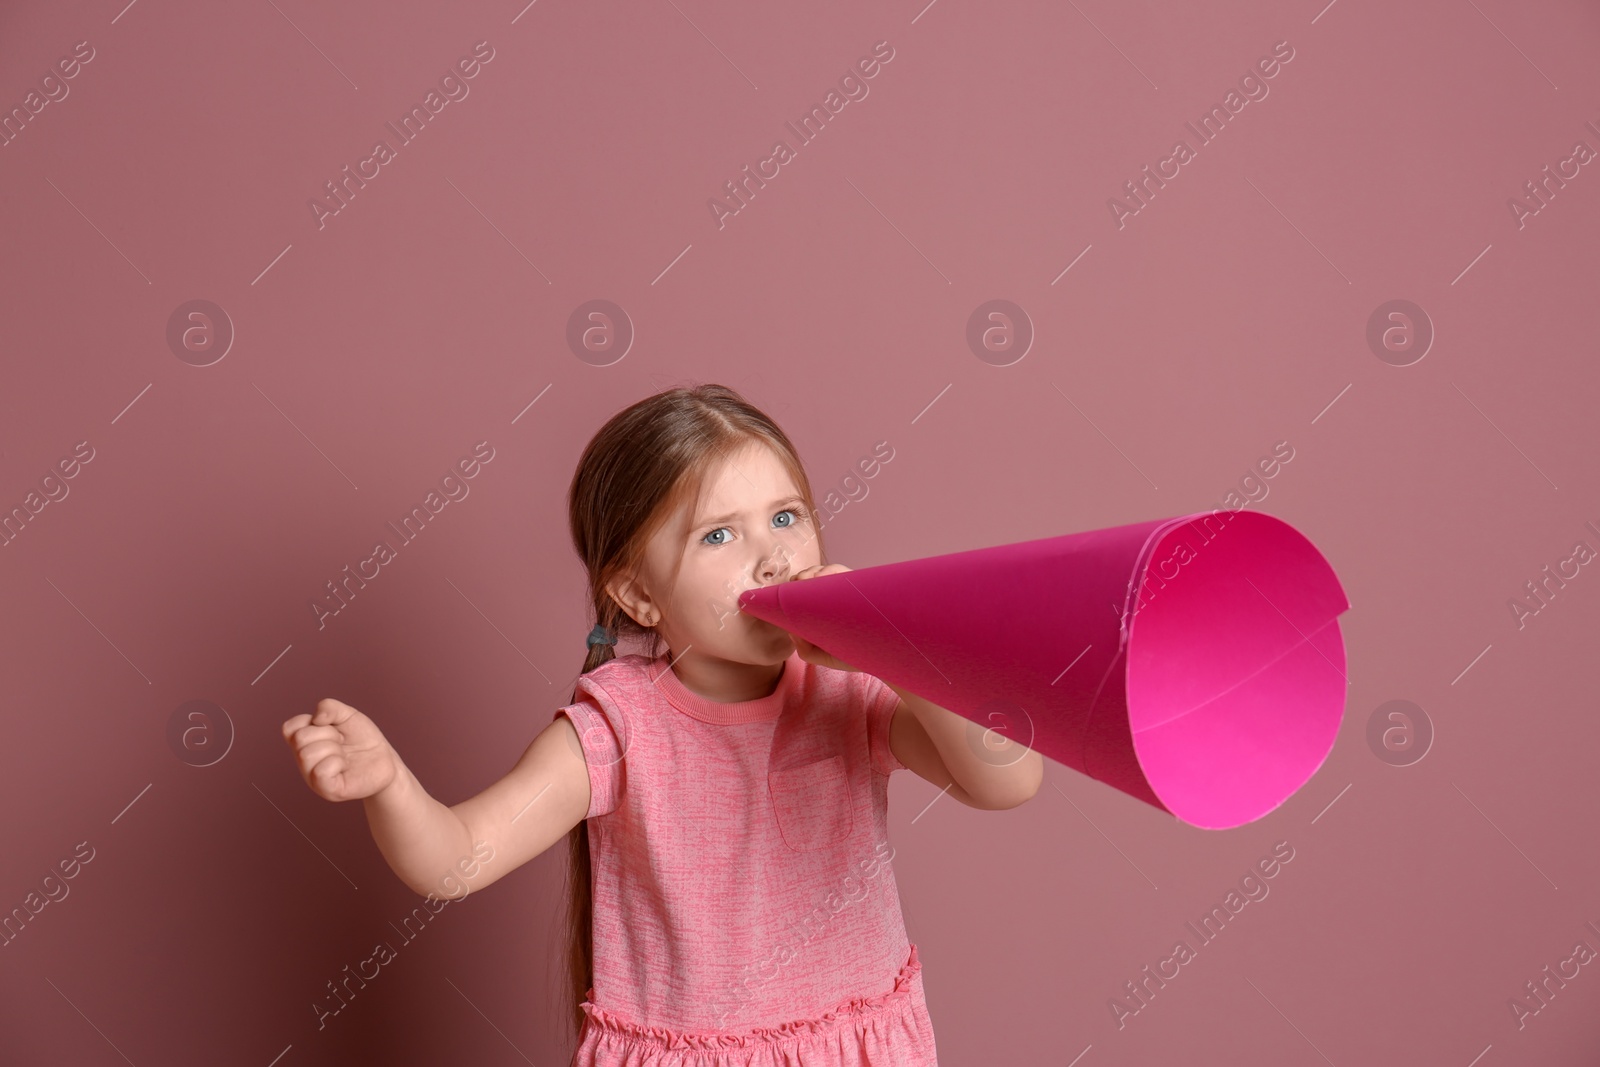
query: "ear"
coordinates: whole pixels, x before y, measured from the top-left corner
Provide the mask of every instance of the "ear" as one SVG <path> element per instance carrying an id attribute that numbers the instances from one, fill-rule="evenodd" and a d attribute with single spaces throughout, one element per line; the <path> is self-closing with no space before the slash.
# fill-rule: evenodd
<path id="1" fill-rule="evenodd" d="M 642 625 L 641 620 L 648 617 L 659 618 L 662 613 L 655 608 L 654 602 L 642 585 L 634 578 L 629 576 L 614 579 L 606 585 L 606 592 L 631 619 Z"/>

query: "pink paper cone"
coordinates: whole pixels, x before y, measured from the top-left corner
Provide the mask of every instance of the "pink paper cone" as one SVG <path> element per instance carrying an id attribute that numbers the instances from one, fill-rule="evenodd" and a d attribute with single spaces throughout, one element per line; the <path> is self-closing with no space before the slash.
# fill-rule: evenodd
<path id="1" fill-rule="evenodd" d="M 1337 736 L 1346 696 L 1345 653 L 1337 617 L 1350 606 L 1335 573 L 1317 549 L 1287 522 L 1259 512 L 1220 510 L 878 566 L 745 591 L 740 608 L 806 639 L 844 661 L 1195 825 L 1218 830 L 1248 823 L 1277 808 L 1321 767 Z M 968 741 L 980 745 L 985 731 L 974 729 Z"/>

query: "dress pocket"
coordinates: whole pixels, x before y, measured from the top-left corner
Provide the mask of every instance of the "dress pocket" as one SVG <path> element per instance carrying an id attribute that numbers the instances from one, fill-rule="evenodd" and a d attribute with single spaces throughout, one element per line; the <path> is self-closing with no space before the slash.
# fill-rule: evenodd
<path id="1" fill-rule="evenodd" d="M 841 756 L 835 755 L 812 763 L 790 768 L 770 770 L 768 774 L 769 790 L 777 823 L 784 842 L 792 850 L 801 852 L 818 850 L 845 841 L 853 827 L 853 804 L 846 766 Z"/>

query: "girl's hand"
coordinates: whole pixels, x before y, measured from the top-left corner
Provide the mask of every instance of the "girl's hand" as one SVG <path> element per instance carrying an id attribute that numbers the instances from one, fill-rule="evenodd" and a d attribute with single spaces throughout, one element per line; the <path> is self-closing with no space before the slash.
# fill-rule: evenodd
<path id="1" fill-rule="evenodd" d="M 282 724 L 282 736 L 294 752 L 301 775 L 314 792 L 325 799 L 335 802 L 365 798 L 378 793 L 393 781 L 397 772 L 398 758 L 373 721 L 356 709 L 333 698 L 326 698 L 318 702 L 314 714 L 293 716 Z"/>
<path id="2" fill-rule="evenodd" d="M 811 663 L 844 671 L 857 671 L 822 649 L 796 634 L 790 633 L 801 659 Z M 823 575 L 848 572 L 850 568 L 840 564 L 831 564 L 808 567 L 792 575 L 790 580 L 803 580 Z"/>

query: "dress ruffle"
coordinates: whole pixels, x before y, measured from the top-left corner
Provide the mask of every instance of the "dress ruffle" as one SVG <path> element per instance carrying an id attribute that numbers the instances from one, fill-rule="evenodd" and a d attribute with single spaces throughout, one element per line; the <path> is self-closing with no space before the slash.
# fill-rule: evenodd
<path id="1" fill-rule="evenodd" d="M 587 1017 L 573 1064 L 577 1067 L 785 1067 L 801 1064 L 823 1063 L 854 1067 L 869 1064 L 904 1064 L 908 1067 L 935 1067 L 932 1032 L 920 983 L 921 965 L 914 943 L 889 992 L 848 999 L 818 1017 L 792 1020 L 770 1027 L 753 1027 L 741 1030 L 681 1030 L 638 1023 L 593 1004 L 593 988 L 581 1006 Z"/>

